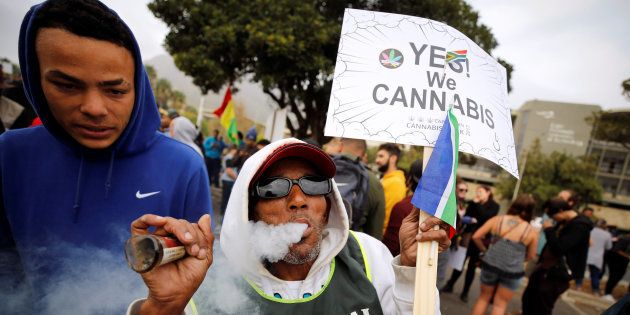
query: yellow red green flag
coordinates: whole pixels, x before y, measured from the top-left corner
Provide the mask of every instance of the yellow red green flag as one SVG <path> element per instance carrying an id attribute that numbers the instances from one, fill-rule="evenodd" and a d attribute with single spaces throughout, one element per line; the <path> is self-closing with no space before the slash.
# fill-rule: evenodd
<path id="1" fill-rule="evenodd" d="M 231 95 L 231 88 L 229 85 L 221 106 L 216 110 L 215 109 L 214 114 L 220 118 L 220 122 L 226 131 L 227 136 L 233 143 L 237 143 L 237 132 L 236 120 L 233 103 Z"/>

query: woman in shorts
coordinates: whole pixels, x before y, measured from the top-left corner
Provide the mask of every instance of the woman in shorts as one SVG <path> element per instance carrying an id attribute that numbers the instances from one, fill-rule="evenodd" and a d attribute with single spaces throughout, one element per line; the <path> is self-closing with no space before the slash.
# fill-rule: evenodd
<path id="1" fill-rule="evenodd" d="M 492 315 L 505 314 L 507 306 L 519 286 L 524 273 L 524 262 L 535 257 L 538 238 L 538 234 L 529 223 L 531 221 L 535 205 L 535 201 L 531 195 L 520 195 L 512 204 L 506 215 L 496 216 L 489 220 L 475 232 L 472 238 L 481 253 L 481 274 L 480 278 L 481 286 L 481 294 L 473 308 L 472 315 L 484 315 L 489 303 L 493 299 Z M 483 244 L 482 240 L 488 233 L 492 233 L 492 241 L 488 248 Z"/>

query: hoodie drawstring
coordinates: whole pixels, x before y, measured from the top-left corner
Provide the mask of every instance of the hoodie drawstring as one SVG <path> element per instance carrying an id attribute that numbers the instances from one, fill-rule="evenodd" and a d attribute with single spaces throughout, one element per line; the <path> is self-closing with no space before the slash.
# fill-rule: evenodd
<path id="1" fill-rule="evenodd" d="M 75 198 L 73 208 L 73 223 L 77 223 L 78 219 L 78 215 L 80 208 L 80 196 L 82 177 L 83 167 L 84 161 L 84 157 L 82 154 L 78 172 L 76 190 L 75 194 Z"/>
<path id="2" fill-rule="evenodd" d="M 109 199 L 108 198 L 109 191 L 111 187 L 111 181 L 115 156 L 115 150 L 113 150 L 111 155 L 110 157 L 110 161 L 108 173 L 107 178 L 105 184 L 105 199 Z"/>
<path id="3" fill-rule="evenodd" d="M 76 187 L 74 203 L 73 208 L 73 222 L 77 223 L 78 219 L 78 215 L 80 210 L 80 201 L 82 180 L 84 161 L 84 157 L 82 154 L 81 157 L 77 179 L 77 183 Z M 113 167 L 115 156 L 115 151 L 112 151 L 110 158 L 109 168 L 107 178 L 105 184 L 105 199 L 109 198 L 108 197 L 109 191 L 111 187 L 111 180 L 113 171 Z"/>

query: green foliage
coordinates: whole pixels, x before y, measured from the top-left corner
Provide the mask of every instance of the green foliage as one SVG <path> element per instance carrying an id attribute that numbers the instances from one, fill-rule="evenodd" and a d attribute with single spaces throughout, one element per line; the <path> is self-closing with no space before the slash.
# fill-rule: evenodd
<path id="1" fill-rule="evenodd" d="M 539 204 L 557 195 L 557 193 L 564 189 L 571 189 L 577 192 L 584 203 L 595 203 L 601 201 L 603 188 L 595 176 L 597 167 L 595 162 L 584 157 L 575 158 L 565 153 L 556 152 L 546 155 L 541 152 L 539 140 L 536 140 L 528 151 L 525 169 L 521 174 L 522 180 L 518 194 L 527 193 L 533 194 Z M 512 197 L 516 182 L 513 177 L 505 173 L 502 180 L 496 186 L 500 195 L 508 197 Z"/>
<path id="2" fill-rule="evenodd" d="M 623 89 L 622 95 L 623 95 L 629 99 L 630 99 L 630 79 L 628 79 L 622 82 L 622 91 Z"/>
<path id="3" fill-rule="evenodd" d="M 404 170 L 407 172 L 410 168 L 411 164 L 417 160 L 423 160 L 423 147 L 417 146 L 411 146 L 409 150 L 402 150 L 400 158 L 398 162 L 398 168 Z"/>
<path id="4" fill-rule="evenodd" d="M 630 111 L 614 111 L 608 112 L 601 111 L 597 112 L 594 112 L 591 116 L 586 118 L 586 121 L 593 126 L 592 136 L 594 139 L 619 143 L 626 148 L 630 150 Z"/>
<path id="5" fill-rule="evenodd" d="M 169 80 L 163 78 L 159 78 L 156 82 L 156 86 L 154 92 L 157 104 L 161 107 L 168 107 L 168 102 L 172 95 L 172 88 L 171 84 Z"/>
<path id="6" fill-rule="evenodd" d="M 321 143 L 325 142 L 323 133 L 339 39 L 344 9 L 348 7 L 417 15 L 445 22 L 469 36 L 487 51 L 491 51 L 497 44 L 488 27 L 478 23 L 478 14 L 462 0 L 419 1 L 321 0 L 299 1 L 290 0 L 208 1 L 182 0 L 178 1 L 154 0 L 148 6 L 154 15 L 166 23 L 169 29 L 165 42 L 166 48 L 173 57 L 177 67 L 193 78 L 194 83 L 205 93 L 211 90 L 217 92 L 226 84 L 231 84 L 249 74 L 263 86 L 263 91 L 273 99 L 279 108 L 290 107 L 294 120 L 287 119 L 287 125 L 293 136 L 300 138 L 309 136 Z"/>
<path id="7" fill-rule="evenodd" d="M 145 65 L 145 69 L 148 77 L 149 78 L 151 87 L 154 92 L 156 90 L 157 76 L 157 72 L 153 66 L 149 65 Z"/>

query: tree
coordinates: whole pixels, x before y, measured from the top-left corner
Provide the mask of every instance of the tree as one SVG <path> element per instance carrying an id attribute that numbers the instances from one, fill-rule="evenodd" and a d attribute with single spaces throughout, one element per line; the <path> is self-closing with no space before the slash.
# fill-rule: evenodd
<path id="1" fill-rule="evenodd" d="M 186 99 L 185 94 L 178 90 L 173 90 L 170 99 L 171 104 L 169 105 L 175 109 L 179 110 L 185 107 L 186 105 Z"/>
<path id="2" fill-rule="evenodd" d="M 149 65 L 145 65 L 145 69 L 150 82 L 151 87 L 154 92 L 156 90 L 157 76 L 157 72 L 153 66 Z"/>
<path id="3" fill-rule="evenodd" d="M 154 91 L 155 96 L 157 104 L 161 107 L 168 107 L 169 100 L 170 100 L 173 94 L 173 90 L 171 84 L 169 80 L 163 78 L 159 78 L 156 82 L 156 87 Z"/>
<path id="4" fill-rule="evenodd" d="M 241 1 L 231 0 L 211 2 L 188 0 L 175 1 L 153 0 L 148 6 L 155 16 L 164 21 L 169 28 L 165 43 L 166 48 L 173 57 L 177 67 L 191 77 L 204 94 L 211 90 L 217 92 L 226 84 L 231 84 L 247 75 L 262 84 L 263 91 L 273 99 L 279 108 L 291 108 L 292 117 L 287 118 L 287 126 L 293 135 L 299 138 L 309 136 L 324 144 L 323 133 L 344 9 L 348 7 L 417 15 L 445 22 L 457 28 L 489 51 L 498 44 L 487 27 L 478 23 L 478 15 L 462 0 L 423 1 L 317 0 L 305 1 L 283 0 L 272 1 L 264 0 Z"/>
<path id="5" fill-rule="evenodd" d="M 533 194 L 539 205 L 543 202 L 557 195 L 557 193 L 564 189 L 572 189 L 579 195 L 584 203 L 595 203 L 601 201 L 603 188 L 595 176 L 597 165 L 591 160 L 585 157 L 574 157 L 564 153 L 558 152 L 554 152 L 549 155 L 545 155 L 541 151 L 540 141 L 536 140 L 527 152 L 527 158 L 525 168 L 521 175 L 522 179 L 518 194 L 527 193 Z M 505 172 L 503 178 L 497 185 L 498 192 L 503 196 L 512 196 L 515 186 L 516 180 Z"/>
<path id="6" fill-rule="evenodd" d="M 621 144 L 626 149 L 630 150 L 630 111 L 600 111 L 598 112 L 594 112 L 591 116 L 586 118 L 586 122 L 593 126 L 592 135 L 592 139 L 614 142 Z M 630 79 L 626 79 L 621 85 L 623 90 L 622 94 L 630 100 Z"/>
<path id="7" fill-rule="evenodd" d="M 591 116 L 586 118 L 586 121 L 593 126 L 592 137 L 594 139 L 619 143 L 620 144 L 627 149 L 630 150 L 630 111 L 608 111 L 610 112 L 602 111 L 594 112 Z"/>

